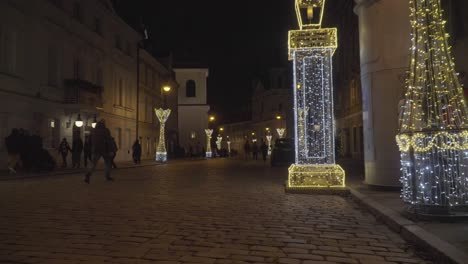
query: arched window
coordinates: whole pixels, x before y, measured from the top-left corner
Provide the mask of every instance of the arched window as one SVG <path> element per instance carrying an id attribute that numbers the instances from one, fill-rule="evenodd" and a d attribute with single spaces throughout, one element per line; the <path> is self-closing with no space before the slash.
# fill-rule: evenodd
<path id="1" fill-rule="evenodd" d="M 186 97 L 196 97 L 196 85 L 194 80 L 188 80 L 186 83 Z"/>

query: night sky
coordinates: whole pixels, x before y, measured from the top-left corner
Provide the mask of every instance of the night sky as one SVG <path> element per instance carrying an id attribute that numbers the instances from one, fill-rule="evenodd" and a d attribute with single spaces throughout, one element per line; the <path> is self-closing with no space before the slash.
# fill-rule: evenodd
<path id="1" fill-rule="evenodd" d="M 208 102 L 221 121 L 233 121 L 237 119 L 235 113 L 249 103 L 252 87 L 251 83 L 252 79 L 259 76 L 271 67 L 290 67 L 287 58 L 287 31 L 298 27 L 295 15 L 293 0 L 240 0 L 234 1 L 192 0 L 166 1 L 158 0 L 139 1 L 116 0 L 115 4 L 116 10 L 121 17 L 136 29 L 142 20 L 148 29 L 153 46 L 153 50 L 158 56 L 173 52 L 175 66 L 188 64 L 210 68 L 210 76 L 208 80 Z"/>

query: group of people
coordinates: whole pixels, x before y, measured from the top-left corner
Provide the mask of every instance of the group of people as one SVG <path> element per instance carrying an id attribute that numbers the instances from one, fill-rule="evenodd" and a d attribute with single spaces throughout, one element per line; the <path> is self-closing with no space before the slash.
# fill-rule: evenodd
<path id="1" fill-rule="evenodd" d="M 53 170 L 56 165 L 54 160 L 50 154 L 43 147 L 43 139 L 36 133 L 31 135 L 28 130 L 13 128 L 10 135 L 5 138 L 5 144 L 8 155 L 8 168 L 11 173 L 16 173 L 19 167 L 23 168 L 28 171 Z"/>
<path id="2" fill-rule="evenodd" d="M 85 141 L 83 142 L 80 136 L 75 136 L 72 143 L 71 148 L 66 138 L 63 138 L 58 148 L 58 151 L 62 158 L 62 168 L 67 168 L 67 162 L 69 151 L 72 155 L 72 168 L 81 168 L 81 161 L 83 153 L 84 153 L 83 159 L 84 163 L 84 167 L 88 167 L 88 162 L 92 162 L 92 153 L 91 136 L 87 135 L 85 137 Z M 111 166 L 114 168 L 117 168 L 114 161 L 118 148 L 114 138 L 110 136 L 110 140 L 108 143 L 110 152 L 114 153 L 110 157 Z"/>
<path id="3" fill-rule="evenodd" d="M 266 141 L 262 140 L 262 144 L 259 146 L 255 140 L 251 145 L 249 141 L 250 140 L 246 140 L 244 144 L 244 147 L 245 159 L 249 159 L 251 155 L 253 160 L 258 160 L 258 153 L 260 152 L 262 156 L 263 161 L 266 162 L 267 157 L 268 153 L 268 145 L 264 142 Z"/>

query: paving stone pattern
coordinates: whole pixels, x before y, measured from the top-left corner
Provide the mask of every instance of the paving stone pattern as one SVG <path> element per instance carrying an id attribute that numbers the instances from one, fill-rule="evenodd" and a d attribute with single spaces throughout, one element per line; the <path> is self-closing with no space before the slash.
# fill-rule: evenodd
<path id="1" fill-rule="evenodd" d="M 283 184 L 287 173 L 285 168 L 271 168 L 262 162 L 219 160 L 204 161 L 177 161 L 161 166 L 116 170 L 113 175 L 117 181 L 105 182 L 103 172 L 98 172 L 92 177 L 90 186 L 82 181 L 82 175 L 69 175 L 4 182 L 0 182 L 0 263 L 45 263 L 49 264 L 102 263 L 168 264 L 185 263 L 282 263 L 286 264 L 343 263 L 432 263 L 418 257 L 413 248 L 393 232 L 351 201 L 339 196 L 321 196 L 285 194 Z"/>

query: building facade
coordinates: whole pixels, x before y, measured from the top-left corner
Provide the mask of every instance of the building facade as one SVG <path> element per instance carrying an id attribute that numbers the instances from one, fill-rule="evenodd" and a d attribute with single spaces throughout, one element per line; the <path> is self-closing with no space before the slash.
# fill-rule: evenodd
<path id="1" fill-rule="evenodd" d="M 179 146 L 189 153 L 190 149 L 194 150 L 196 145 L 200 144 L 201 146 L 206 147 L 206 136 L 205 131 L 208 127 L 208 113 L 210 109 L 209 105 L 207 103 L 207 79 L 209 74 L 209 70 L 205 68 L 179 68 L 174 69 L 176 81 L 179 85 L 178 94 L 178 118 L 179 140 Z"/>
<path id="2" fill-rule="evenodd" d="M 277 128 L 285 128 L 284 137 L 292 137 L 294 133 L 292 123 L 293 113 L 292 109 L 293 105 L 291 91 L 289 85 L 289 74 L 286 68 L 271 68 L 263 78 L 252 81 L 253 91 L 251 102 L 252 110 L 251 120 L 236 123 L 224 124 L 217 128 L 217 132 L 223 136 L 223 148 L 227 148 L 226 142 L 228 136 L 231 143 L 231 149 L 242 154 L 246 139 L 251 143 L 256 140 L 260 146 L 262 141 L 267 142 L 267 135 L 272 135 L 272 146 L 278 137 Z M 224 131 L 218 131 L 221 127 Z"/>
<path id="3" fill-rule="evenodd" d="M 129 26 L 114 12 L 111 1 L 105 0 L 27 0 L 7 0 L 0 3 L 0 137 L 5 138 L 13 128 L 22 128 L 43 138 L 44 146 L 53 155 L 57 154 L 56 148 L 62 138 L 67 138 L 71 144 L 73 137 L 83 137 L 91 131 L 91 125 L 94 120 L 104 118 L 119 148 L 116 160 L 131 160 L 131 147 L 136 138 L 136 109 L 141 100 L 137 102 L 136 92 L 137 48 L 142 39 L 141 35 Z M 150 76 L 170 75 L 169 70 L 147 54 L 143 54 L 144 61 L 154 69 Z M 143 127 L 151 121 L 151 129 L 144 128 L 140 137 L 153 138 L 158 136 L 157 124 L 150 118 L 148 113 L 141 122 Z M 162 94 L 156 92 L 148 96 L 150 102 L 139 105 L 143 112 L 159 103 Z M 0 160 L 6 160 L 6 150 L 4 144 L 0 144 Z M 144 93 L 150 88 L 159 91 L 156 81 L 151 85 L 143 88 Z M 85 122 L 80 129 L 73 124 L 79 117 Z M 149 152 L 145 148 L 143 154 Z"/>

